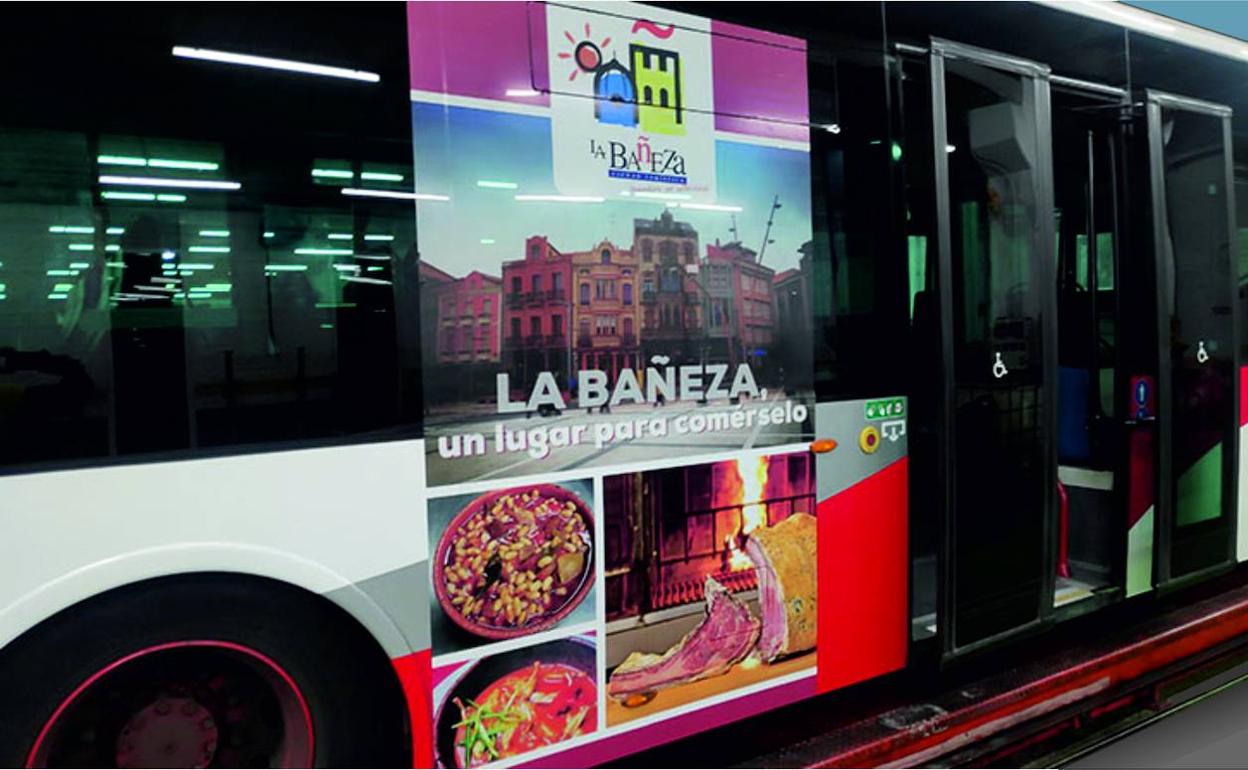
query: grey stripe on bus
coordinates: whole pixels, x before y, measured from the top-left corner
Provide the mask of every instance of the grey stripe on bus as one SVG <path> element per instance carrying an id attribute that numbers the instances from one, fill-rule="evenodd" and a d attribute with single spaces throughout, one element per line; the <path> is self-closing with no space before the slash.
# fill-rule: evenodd
<path id="1" fill-rule="evenodd" d="M 414 651 L 428 649 L 431 644 L 429 624 L 429 602 L 430 594 L 428 570 L 428 561 L 421 561 L 327 592 L 327 597 L 360 619 L 378 639 L 389 656 L 393 658 Z M 380 608 L 394 628 L 403 636 L 401 640 L 383 632 L 365 619 L 376 615 L 376 608 Z"/>
<path id="2" fill-rule="evenodd" d="M 904 457 L 907 452 L 907 436 L 903 433 L 895 441 L 887 439 L 881 434 L 877 439 L 878 449 L 869 455 L 859 447 L 859 434 L 868 424 L 880 429 L 883 424 L 894 420 L 866 419 L 864 413 L 866 400 L 844 402 L 820 403 L 815 408 L 815 434 L 818 439 L 835 439 L 838 445 L 830 454 L 816 455 L 817 500 L 822 501 L 845 490 Z M 908 419 L 902 416 L 903 424 L 908 427 Z"/>

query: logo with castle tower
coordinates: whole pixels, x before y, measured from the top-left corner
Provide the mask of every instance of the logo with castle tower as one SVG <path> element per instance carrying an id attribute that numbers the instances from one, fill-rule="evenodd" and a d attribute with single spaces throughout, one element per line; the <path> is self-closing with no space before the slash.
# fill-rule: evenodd
<path id="1" fill-rule="evenodd" d="M 609 36 L 596 41 L 592 37 L 591 25 L 587 23 L 584 28 L 584 37 L 578 41 L 569 31 L 564 35 L 574 46 L 571 52 L 560 52 L 559 57 L 571 59 L 575 68 L 569 75 L 570 80 L 583 73 L 593 78 L 594 113 L 599 123 L 638 128 L 642 131 L 673 136 L 683 136 L 686 132 L 681 61 L 679 52 L 643 42 L 629 42 L 626 65 L 615 56 L 606 61 L 604 51 L 612 41 Z M 675 25 L 662 26 L 649 21 L 637 20 L 632 25 L 632 34 L 661 41 L 669 39 L 675 31 Z"/>

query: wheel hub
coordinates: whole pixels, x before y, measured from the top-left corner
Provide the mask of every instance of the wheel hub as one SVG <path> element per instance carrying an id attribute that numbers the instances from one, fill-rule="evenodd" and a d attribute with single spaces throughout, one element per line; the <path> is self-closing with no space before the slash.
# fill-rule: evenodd
<path id="1" fill-rule="evenodd" d="M 216 721 L 210 712 L 193 698 L 162 695 L 133 715 L 119 734 L 116 747 L 116 760 L 118 768 L 144 768 L 167 767 L 206 768 L 211 764 L 216 752 L 219 733 Z"/>

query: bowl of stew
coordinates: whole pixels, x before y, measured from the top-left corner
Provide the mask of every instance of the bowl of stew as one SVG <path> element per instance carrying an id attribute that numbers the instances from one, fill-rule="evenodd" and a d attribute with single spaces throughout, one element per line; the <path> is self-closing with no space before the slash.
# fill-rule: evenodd
<path id="1" fill-rule="evenodd" d="M 590 508 L 574 493 L 556 484 L 537 484 L 491 492 L 473 500 L 452 519 L 439 540 L 433 556 L 433 579 L 435 594 L 444 613 L 459 627 L 478 637 L 497 640 L 516 637 L 554 627 L 582 602 L 593 584 L 593 518 Z"/>
<path id="2" fill-rule="evenodd" d="M 465 666 L 436 686 L 435 748 L 438 767 L 469 768 L 514 757 L 595 731 L 598 725 L 598 697 L 595 677 L 596 659 L 594 643 L 587 637 L 575 637 L 493 655 Z"/>

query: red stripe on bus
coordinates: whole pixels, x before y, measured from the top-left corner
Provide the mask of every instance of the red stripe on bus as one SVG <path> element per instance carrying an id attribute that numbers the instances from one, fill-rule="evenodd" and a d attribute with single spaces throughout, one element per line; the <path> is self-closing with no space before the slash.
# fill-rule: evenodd
<path id="1" fill-rule="evenodd" d="M 1129 438 L 1128 509 L 1128 529 L 1136 524 L 1154 504 L 1154 446 L 1152 427 L 1142 427 L 1131 430 Z"/>
<path id="2" fill-rule="evenodd" d="M 858 483 L 818 504 L 818 546 L 819 582 L 817 659 L 819 692 L 828 692 L 905 667 L 909 634 L 908 609 L 908 458 L 902 458 Z"/>
<path id="3" fill-rule="evenodd" d="M 1240 368 L 1239 385 L 1239 423 L 1241 427 L 1248 424 L 1248 365 Z"/>
<path id="4" fill-rule="evenodd" d="M 406 699 L 411 727 L 413 768 L 434 768 L 432 729 L 432 677 L 431 650 L 424 650 L 394 659 L 392 664 L 397 674 Z"/>

